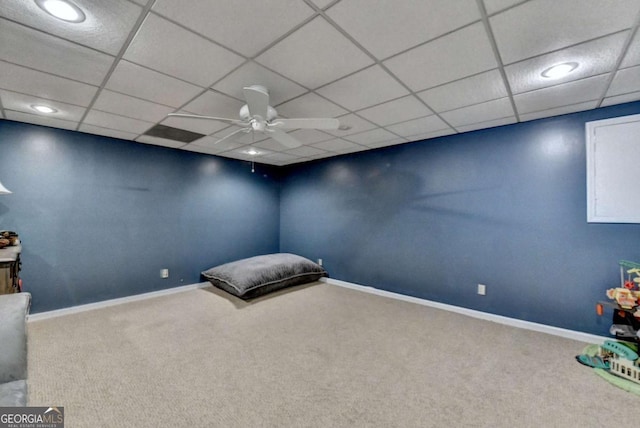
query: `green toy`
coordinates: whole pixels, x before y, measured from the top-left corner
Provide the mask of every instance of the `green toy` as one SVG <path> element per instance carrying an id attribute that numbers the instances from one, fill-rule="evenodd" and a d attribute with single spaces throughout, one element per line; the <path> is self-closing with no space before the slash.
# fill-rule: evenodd
<path id="1" fill-rule="evenodd" d="M 607 381 L 615 386 L 620 388 L 626 391 L 640 396 L 640 384 L 634 382 L 620 377 L 612 374 L 606 369 L 601 368 L 594 368 L 595 373 Z M 599 352 L 599 346 L 594 344 L 595 345 L 588 345 L 583 351 L 583 355 L 592 356 L 596 356 Z"/>

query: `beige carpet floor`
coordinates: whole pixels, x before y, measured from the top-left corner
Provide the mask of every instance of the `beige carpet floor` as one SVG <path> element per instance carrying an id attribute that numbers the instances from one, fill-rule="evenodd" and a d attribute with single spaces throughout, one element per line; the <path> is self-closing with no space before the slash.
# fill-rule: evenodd
<path id="1" fill-rule="evenodd" d="M 621 424 L 632 415 L 626 411 L 637 407 L 640 398 L 610 385 L 573 359 L 585 347 L 584 343 L 521 329 L 317 282 L 247 303 L 212 288 L 200 289 L 29 323 L 29 404 L 33 406 L 65 406 L 66 427 L 534 427 L 610 427 L 614 418 Z"/>

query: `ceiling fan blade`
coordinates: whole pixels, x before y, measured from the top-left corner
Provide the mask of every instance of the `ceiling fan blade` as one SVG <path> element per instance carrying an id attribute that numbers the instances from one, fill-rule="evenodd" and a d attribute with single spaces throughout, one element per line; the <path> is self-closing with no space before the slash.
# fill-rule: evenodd
<path id="1" fill-rule="evenodd" d="M 215 120 L 226 122 L 234 124 L 246 124 L 246 122 L 240 120 L 227 118 L 208 116 L 193 114 L 174 113 L 170 113 L 166 116 L 174 117 L 178 117 L 198 119 Z"/>
<path id="2" fill-rule="evenodd" d="M 269 136 L 278 142 L 285 146 L 289 148 L 295 148 L 299 147 L 303 144 L 295 138 L 283 131 L 278 129 L 271 129 L 267 131 Z"/>
<path id="3" fill-rule="evenodd" d="M 337 130 L 340 124 L 339 119 L 331 118 L 300 118 L 286 119 L 282 118 L 274 121 L 269 124 L 270 127 L 282 129 L 310 129 L 333 130 Z"/>
<path id="4" fill-rule="evenodd" d="M 217 141 L 213 144 L 217 144 L 216 145 L 224 141 L 229 139 L 237 134 L 241 132 L 249 133 L 251 130 L 250 128 L 241 128 L 237 130 L 236 130 Z"/>
<path id="5" fill-rule="evenodd" d="M 263 119 L 267 119 L 269 100 L 269 95 L 268 91 L 265 87 L 258 85 L 251 85 L 253 86 L 244 87 L 243 90 L 244 95 L 251 116 L 259 116 Z"/>

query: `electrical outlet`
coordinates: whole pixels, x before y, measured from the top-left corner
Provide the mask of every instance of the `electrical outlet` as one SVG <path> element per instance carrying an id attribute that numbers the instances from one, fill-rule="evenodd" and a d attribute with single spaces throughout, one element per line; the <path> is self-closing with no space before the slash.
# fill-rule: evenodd
<path id="1" fill-rule="evenodd" d="M 321 258 L 319 258 L 317 262 L 318 265 L 322 266 L 323 264 L 323 259 Z"/>
<path id="2" fill-rule="evenodd" d="M 169 276 L 169 269 L 161 269 L 160 274 L 161 278 L 168 278 Z"/>
<path id="3" fill-rule="evenodd" d="M 478 284 L 477 287 L 477 294 L 482 295 L 486 295 L 486 285 L 482 284 Z"/>

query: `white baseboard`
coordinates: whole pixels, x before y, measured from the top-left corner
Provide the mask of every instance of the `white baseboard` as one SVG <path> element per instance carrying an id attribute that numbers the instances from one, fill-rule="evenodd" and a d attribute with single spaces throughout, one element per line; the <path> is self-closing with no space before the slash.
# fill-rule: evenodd
<path id="1" fill-rule="evenodd" d="M 148 299 L 207 287 L 212 285 L 208 282 L 193 284 L 175 287 L 167 289 L 119 298 L 81 305 L 50 311 L 32 314 L 28 315 L 28 321 L 31 322 L 43 320 L 66 315 L 98 309 L 130 302 Z"/>
<path id="2" fill-rule="evenodd" d="M 595 343 L 600 344 L 612 337 L 605 337 L 556 327 L 508 317 L 437 302 L 378 289 L 369 286 L 365 286 L 331 278 L 320 278 L 320 281 L 329 284 L 352 289 L 377 295 L 418 304 L 457 313 L 476 318 L 515 327 L 553 335 L 588 343 Z"/>

